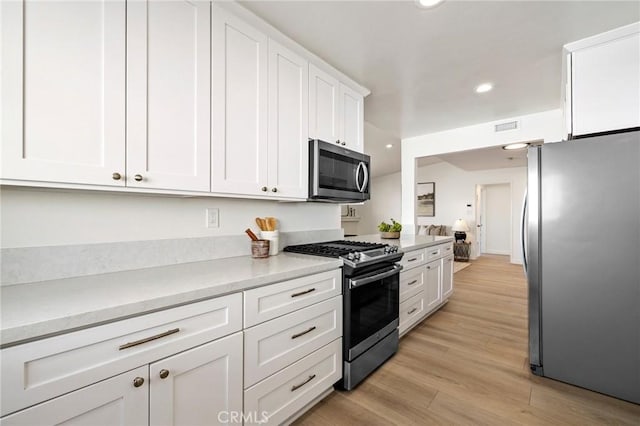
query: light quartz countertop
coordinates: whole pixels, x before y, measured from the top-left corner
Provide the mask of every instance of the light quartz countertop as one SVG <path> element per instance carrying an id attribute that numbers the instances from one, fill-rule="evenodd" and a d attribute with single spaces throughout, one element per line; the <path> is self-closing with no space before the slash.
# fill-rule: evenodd
<path id="1" fill-rule="evenodd" d="M 157 267 L 0 287 L 0 320 L 1 324 L 0 343 L 2 347 L 49 336 L 188 303 L 338 268 L 342 266 L 342 260 L 336 259 L 285 253 L 263 259 L 255 259 L 245 256 Z"/>
<path id="2" fill-rule="evenodd" d="M 352 237 L 346 238 L 348 240 L 388 244 L 397 246 L 404 251 L 416 250 L 448 242 L 453 242 L 453 236 L 432 236 L 404 234 L 401 233 L 400 239 L 382 239 L 379 234 L 360 235 Z"/>

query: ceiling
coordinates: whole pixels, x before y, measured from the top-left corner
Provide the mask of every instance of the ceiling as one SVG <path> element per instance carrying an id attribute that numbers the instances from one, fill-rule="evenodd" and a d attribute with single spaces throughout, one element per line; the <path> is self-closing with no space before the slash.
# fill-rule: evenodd
<path id="1" fill-rule="evenodd" d="M 455 152 L 437 156 L 432 156 L 419 158 L 416 162 L 418 167 L 426 166 L 442 162 L 446 162 L 454 166 L 467 171 L 473 171 L 527 166 L 527 149 L 509 150 L 505 150 L 499 145 L 498 147 L 494 147 L 472 150 Z M 531 142 L 532 145 L 542 144 L 542 141 Z"/>
<path id="2" fill-rule="evenodd" d="M 463 1 L 447 0 L 433 10 L 418 9 L 413 1 L 250 1 L 241 3 L 293 39 L 369 89 L 371 93 L 365 100 L 365 120 L 391 137 L 403 138 L 561 107 L 561 52 L 564 44 L 640 20 L 640 1 Z M 487 81 L 494 83 L 494 90 L 481 95 L 474 92 L 475 85 Z M 369 152 L 372 146 L 367 138 L 364 148 Z M 378 161 L 389 161 L 384 154 Z"/>

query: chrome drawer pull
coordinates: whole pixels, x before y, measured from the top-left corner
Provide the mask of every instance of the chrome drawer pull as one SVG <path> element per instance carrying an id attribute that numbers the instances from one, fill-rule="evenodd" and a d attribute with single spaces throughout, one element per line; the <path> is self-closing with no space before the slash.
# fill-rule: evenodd
<path id="1" fill-rule="evenodd" d="M 135 346 L 139 345 L 171 335 L 179 332 L 180 330 L 179 328 L 175 328 L 162 333 L 135 341 L 124 344 L 119 346 L 119 350 L 123 350 Z"/>
<path id="2" fill-rule="evenodd" d="M 303 332 L 298 333 L 291 336 L 291 339 L 295 339 L 304 335 L 316 329 L 316 326 L 312 326 L 307 330 Z"/>
<path id="3" fill-rule="evenodd" d="M 406 285 L 410 286 L 416 283 L 417 283 L 418 280 L 414 280 L 410 282 Z"/>
<path id="4" fill-rule="evenodd" d="M 413 259 L 408 259 L 407 262 L 412 262 L 417 260 L 419 258 L 411 258 Z"/>
<path id="5" fill-rule="evenodd" d="M 314 374 L 312 375 L 311 375 L 303 382 L 297 385 L 292 386 L 291 391 L 292 392 L 293 392 L 305 385 L 315 378 L 317 376 Z"/>
<path id="6" fill-rule="evenodd" d="M 297 297 L 306 294 L 310 293 L 316 290 L 316 288 L 312 288 L 298 293 L 295 293 L 290 296 L 293 297 Z"/>
<path id="7" fill-rule="evenodd" d="M 414 307 L 413 309 L 406 313 L 409 315 L 413 313 L 418 309 Z"/>
<path id="8" fill-rule="evenodd" d="M 438 253 L 438 251 L 430 253 L 433 255 L 437 255 Z"/>

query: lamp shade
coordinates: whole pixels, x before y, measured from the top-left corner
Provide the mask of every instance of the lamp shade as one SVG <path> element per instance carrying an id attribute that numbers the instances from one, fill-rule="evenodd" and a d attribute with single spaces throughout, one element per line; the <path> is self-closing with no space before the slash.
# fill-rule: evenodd
<path id="1" fill-rule="evenodd" d="M 457 219 L 459 220 L 456 220 L 452 228 L 453 231 L 464 232 L 470 231 L 468 225 L 465 220 L 461 219 Z"/>

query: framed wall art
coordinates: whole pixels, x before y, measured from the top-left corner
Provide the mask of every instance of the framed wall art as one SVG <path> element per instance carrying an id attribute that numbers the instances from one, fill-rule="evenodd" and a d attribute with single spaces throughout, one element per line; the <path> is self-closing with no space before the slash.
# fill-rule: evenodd
<path id="1" fill-rule="evenodd" d="M 435 217 L 435 182 L 426 182 L 424 183 L 417 183 L 417 190 L 416 188 L 417 200 L 416 204 L 417 216 Z"/>

